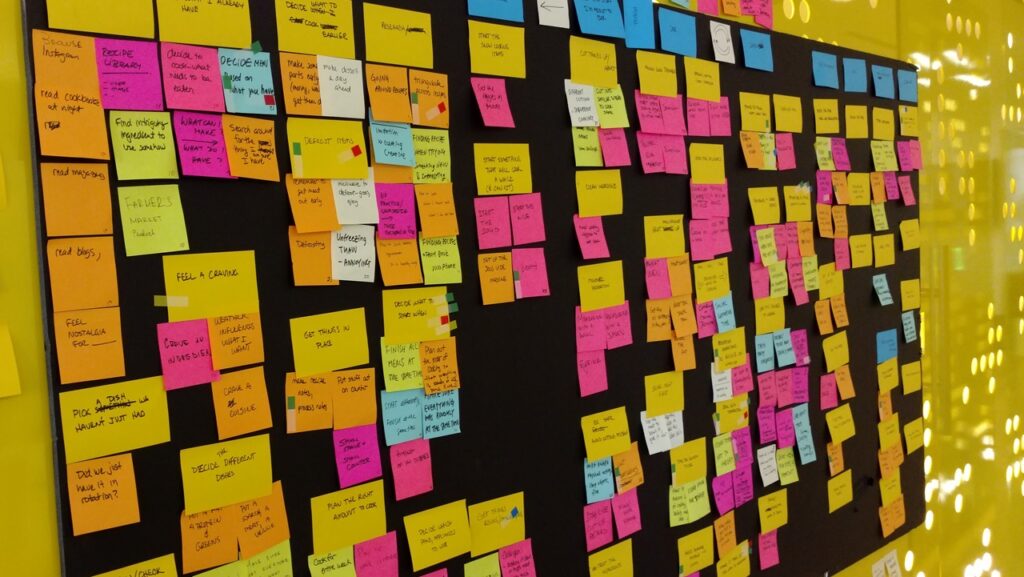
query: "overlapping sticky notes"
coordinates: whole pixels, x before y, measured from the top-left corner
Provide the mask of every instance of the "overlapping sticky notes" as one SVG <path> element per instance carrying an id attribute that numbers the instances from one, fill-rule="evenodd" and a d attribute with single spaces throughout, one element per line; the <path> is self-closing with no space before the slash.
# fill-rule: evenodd
<path id="1" fill-rule="evenodd" d="M 476 74 L 485 74 L 518 78 L 526 78 L 525 29 L 521 27 L 501 25 L 473 20 L 469 20 L 469 40 L 471 71 Z"/>
<path id="2" fill-rule="evenodd" d="M 722 184 L 726 182 L 725 175 L 724 148 L 721 144 L 691 143 L 689 150 L 692 181 L 697 184 Z"/>
<path id="3" fill-rule="evenodd" d="M 271 459 L 269 436 L 265 434 L 185 449 L 180 452 L 180 460 L 186 513 L 193 513 L 266 496 L 272 492 Z"/>
<path id="4" fill-rule="evenodd" d="M 116 569 L 105 573 L 96 575 L 95 577 L 136 577 L 140 575 L 177 575 L 177 568 L 174 554 L 169 554 L 163 556 Z"/>
<path id="5" fill-rule="evenodd" d="M 631 443 L 627 417 L 624 406 L 581 417 L 581 423 L 588 461 L 593 462 L 629 450 Z"/>
<path id="6" fill-rule="evenodd" d="M 113 239 L 109 236 L 55 239 L 47 240 L 47 260 L 49 269 L 52 304 L 55 312 L 115 306 L 118 305 L 118 292 L 113 245 Z M 89 283 L 83 283 L 82 279 L 88 279 Z"/>
<path id="7" fill-rule="evenodd" d="M 102 103 L 105 109 L 138 110 L 163 110 L 163 103 L 156 43 L 117 39 L 97 38 L 95 42 Z M 125 70 L 131 70 L 131 74 L 125 74 Z"/>
<path id="8" fill-rule="evenodd" d="M 313 544 L 314 553 L 320 554 L 346 547 L 384 535 L 386 531 L 386 522 L 384 504 L 384 488 L 382 479 L 311 498 L 310 503 L 312 516 Z"/>
<path id="9" fill-rule="evenodd" d="M 369 359 L 366 331 L 365 312 L 363 307 L 290 319 L 292 347 L 296 374 L 301 376 L 346 368 L 367 363 Z"/>
<path id="10" fill-rule="evenodd" d="M 482 196 L 501 194 L 517 194 L 533 192 L 532 185 L 529 144 L 491 143 L 474 143 L 474 160 L 478 194 Z"/>
<path id="11" fill-rule="evenodd" d="M 134 468 L 131 453 L 125 453 L 120 455 L 81 462 L 67 465 L 68 502 L 71 510 L 73 533 L 75 536 L 136 523 L 140 520 Z"/>
<path id="12" fill-rule="evenodd" d="M 40 181 L 44 205 L 44 212 L 47 236 L 107 235 L 113 233 L 108 168 L 107 163 L 40 163 Z"/>
<path id="13" fill-rule="evenodd" d="M 354 39 L 351 0 L 343 0 L 330 10 L 318 9 L 315 0 L 275 0 L 275 11 L 277 26 L 278 49 L 286 51 L 350 58 L 354 57 Z"/>
<path id="14" fill-rule="evenodd" d="M 641 93 L 669 97 L 674 97 L 679 93 L 677 84 L 676 59 L 670 55 L 653 52 L 638 50 L 636 54 L 637 67 Z"/>
<path id="15" fill-rule="evenodd" d="M 684 215 L 680 214 L 644 216 L 645 238 L 645 250 L 646 258 L 657 258 L 683 256 L 686 250 L 683 226 Z"/>
<path id="16" fill-rule="evenodd" d="M 381 5 L 366 3 L 363 10 L 367 60 L 429 69 L 433 68 L 433 52 L 431 18 L 430 13 L 399 9 Z"/>
<path id="17" fill-rule="evenodd" d="M 294 178 L 366 179 L 368 175 L 366 148 L 362 123 L 357 121 L 331 120 L 289 117 L 287 123 L 289 151 Z"/>
<path id="18" fill-rule="evenodd" d="M 569 42 L 570 60 L 570 77 L 573 83 L 602 87 L 612 87 L 618 85 L 617 66 L 615 44 L 594 40 L 572 35 Z"/>
<path id="19" fill-rule="evenodd" d="M 252 43 L 249 4 L 248 0 L 243 0 L 238 2 L 197 4 L 188 0 L 158 0 L 157 4 L 160 38 L 165 41 L 214 46 L 225 46 L 237 48 L 248 48 Z"/>
<path id="20" fill-rule="evenodd" d="M 578 267 L 578 280 L 580 296 L 581 311 L 586 312 L 621 305 L 625 301 L 622 268 L 622 261 L 611 261 L 609 262 L 582 266 Z"/>
<path id="21" fill-rule="evenodd" d="M 589 217 L 622 214 L 622 188 L 620 170 L 604 170 L 576 171 L 576 186 L 580 217 Z"/>
<path id="22" fill-rule="evenodd" d="M 127 111 L 110 111 L 110 123 L 111 141 L 119 180 L 160 179 L 178 179 L 177 160 L 169 112 Z"/>
<path id="23" fill-rule="evenodd" d="M 179 109 L 221 112 L 225 111 L 224 98 L 217 49 L 164 42 L 160 46 L 161 62 L 163 74 L 164 95 L 168 109 Z"/>
<path id="24" fill-rule="evenodd" d="M 224 136 L 221 115 L 174 111 L 173 120 L 178 153 L 182 168 L 182 174 L 189 176 L 198 176 L 218 178 L 232 178 Z"/>
<path id="25" fill-rule="evenodd" d="M 126 36 L 153 38 L 154 32 L 152 3 L 144 0 L 47 0 L 46 5 L 49 28 L 66 29 Z"/>
<path id="26" fill-rule="evenodd" d="M 93 38 L 33 29 L 33 52 L 35 59 L 36 83 L 34 89 L 37 129 L 39 136 L 41 153 L 50 156 L 109 159 L 109 149 L 106 141 L 107 127 L 101 99 Z M 59 50 L 48 48 L 59 45 Z M 73 101 L 74 106 L 66 105 Z"/>
<path id="27" fill-rule="evenodd" d="M 222 124 L 231 175 L 235 177 L 280 182 L 280 175 L 277 158 L 274 121 L 226 114 L 222 116 Z M 296 166 L 293 161 L 293 171 Z"/>
<path id="28" fill-rule="evenodd" d="M 468 506 L 468 515 L 471 540 L 471 555 L 475 557 L 513 544 L 525 538 L 524 492 L 520 492 Z"/>
<path id="29" fill-rule="evenodd" d="M 457 237 L 451 236 L 445 237 L 425 238 L 420 236 L 420 256 L 423 268 L 424 283 L 428 285 L 458 284 L 462 282 L 461 261 Z"/>
<path id="30" fill-rule="evenodd" d="M 648 418 L 683 410 L 684 406 L 683 383 L 683 372 L 665 372 L 652 375 L 646 375 L 644 379 L 645 384 L 646 414 Z"/>
<path id="31" fill-rule="evenodd" d="M 719 73 L 719 63 L 686 56 L 684 60 L 684 66 L 686 78 L 686 93 L 689 98 L 719 103 L 721 96 Z"/>
<path id="32" fill-rule="evenodd" d="M 588 556 L 589 577 L 633 577 L 633 553 L 631 539 L 627 539 Z"/>
<path id="33" fill-rule="evenodd" d="M 127 256 L 133 256 L 181 251 L 189 249 L 187 233 L 178 185 L 153 185 L 148 186 L 118 187 L 118 195 L 123 235 Z"/>
<path id="34" fill-rule="evenodd" d="M 213 369 L 206 318 L 192 320 L 157 324 L 158 345 L 165 389 L 172 390 L 211 382 L 219 379 L 219 373 Z"/>
<path id="35" fill-rule="evenodd" d="M 272 420 L 263 367 L 259 366 L 222 374 L 220 379 L 211 383 L 218 434 L 218 439 L 222 440 L 272 427 Z"/>
<path id="36" fill-rule="evenodd" d="M 222 76 L 225 104 L 228 112 L 235 113 L 275 115 L 277 110 L 273 79 L 271 72 L 270 56 L 269 52 L 255 52 L 251 50 L 240 50 L 220 47 L 218 53 Z"/>
<path id="37" fill-rule="evenodd" d="M 409 73 L 410 97 L 412 104 L 412 112 L 413 124 L 441 128 L 449 128 L 449 109 L 448 78 L 446 74 L 412 69 Z"/>
<path id="38" fill-rule="evenodd" d="M 229 252 L 168 255 L 163 256 L 164 283 L 168 304 L 168 317 L 171 322 L 236 314 L 248 314 L 259 310 L 254 251 L 235 251 Z"/>
<path id="39" fill-rule="evenodd" d="M 469 552 L 471 547 L 471 534 L 465 500 L 459 500 L 403 517 L 413 566 L 416 571 Z"/>
<path id="40" fill-rule="evenodd" d="M 54 332 L 61 383 L 66 384 L 107 378 L 124 376 L 125 372 L 120 312 L 120 307 L 107 307 L 54 313 Z M 12 358 L 10 366 L 12 371 L 17 371 Z"/>

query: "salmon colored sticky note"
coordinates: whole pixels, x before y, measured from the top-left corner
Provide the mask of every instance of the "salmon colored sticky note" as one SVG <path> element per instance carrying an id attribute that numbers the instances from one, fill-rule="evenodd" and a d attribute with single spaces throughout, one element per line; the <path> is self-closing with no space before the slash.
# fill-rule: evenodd
<path id="1" fill-rule="evenodd" d="M 470 19 L 469 24 L 469 42 L 471 66 L 471 73 L 520 78 L 526 78 L 525 28 L 497 24 Z"/>
<path id="2" fill-rule="evenodd" d="M 242 559 L 246 559 L 258 554 L 281 542 L 290 538 L 290 534 L 281 481 L 273 482 L 272 492 L 268 495 L 254 500 L 241 502 L 234 506 L 239 523 L 238 530 L 238 543 Z"/>
<path id="3" fill-rule="evenodd" d="M 478 264 L 483 304 L 487 305 L 514 302 L 514 284 L 511 252 L 501 252 L 499 253 L 482 253 L 478 255 Z"/>
<path id="4" fill-rule="evenodd" d="M 222 374 L 220 379 L 211 384 L 218 434 L 218 439 L 222 440 L 273 427 L 263 367 L 258 366 Z"/>
<path id="5" fill-rule="evenodd" d="M 61 383 L 68 384 L 114 377 L 121 377 L 125 375 L 125 369 L 120 312 L 120 307 L 102 308 L 54 313 L 54 332 Z"/>
<path id="6" fill-rule="evenodd" d="M 285 176 L 286 189 L 296 228 L 299 233 L 318 232 L 337 230 L 340 226 L 334 200 L 333 188 L 330 180 L 324 179 L 309 179 L 295 180 L 290 173 Z"/>
<path id="7" fill-rule="evenodd" d="M 61 424 L 64 436 L 64 445 L 67 462 L 72 463 L 163 443 L 170 440 L 166 394 L 160 376 L 79 389 L 60 393 Z M 96 426 L 101 422 L 107 425 Z"/>
<path id="8" fill-rule="evenodd" d="M 160 36 L 162 40 L 193 44 L 239 48 L 248 48 L 252 43 L 249 2 L 245 0 L 233 2 L 195 3 L 188 0 L 157 0 L 157 10 Z"/>
<path id="9" fill-rule="evenodd" d="M 373 64 L 366 64 L 365 70 L 370 105 L 374 121 L 409 123 L 413 122 L 410 104 L 410 94 L 408 80 L 408 69 L 402 67 Z"/>
<path id="10" fill-rule="evenodd" d="M 468 506 L 469 525 L 471 536 L 471 555 L 476 557 L 523 540 L 525 536 L 525 521 L 524 492 L 519 492 Z"/>
<path id="11" fill-rule="evenodd" d="M 322 105 L 320 93 L 317 57 L 312 54 L 297 54 L 281 52 L 280 57 L 281 76 L 283 87 L 283 96 L 286 113 L 290 115 L 299 115 L 322 116 Z"/>
<path id="12" fill-rule="evenodd" d="M 377 411 L 375 381 L 375 372 L 373 368 L 367 368 L 342 371 L 335 371 L 324 376 L 329 383 L 333 392 L 332 404 L 334 408 L 333 425 L 334 429 L 342 429 L 375 423 L 377 419 Z"/>
<path id="13" fill-rule="evenodd" d="M 55 312 L 115 306 L 119 304 L 113 237 L 109 236 L 51 239 L 47 243 L 47 256 L 52 303 Z"/>
<path id="14" fill-rule="evenodd" d="M 453 389 L 460 389 L 460 385 L 455 336 L 443 339 L 428 341 L 422 341 L 419 346 L 420 354 L 420 363 L 425 394 L 429 395 Z"/>
<path id="15" fill-rule="evenodd" d="M 388 63 L 427 69 L 433 68 L 433 51 L 431 17 L 429 13 L 401 9 L 367 3 L 363 9 L 367 61 Z"/>
<path id="16" fill-rule="evenodd" d="M 97 577 L 135 577 L 139 575 L 177 575 L 177 570 L 174 553 L 138 563 L 94 576 Z"/>
<path id="17" fill-rule="evenodd" d="M 409 69 L 409 80 L 410 98 L 412 110 L 412 122 L 416 125 L 440 128 L 449 128 L 449 99 L 448 78 L 446 74 L 414 69 Z"/>
<path id="18" fill-rule="evenodd" d="M 189 514 L 266 496 L 272 492 L 271 458 L 269 434 L 255 436 L 205 445 L 181 450 L 180 459 L 185 506 L 185 511 Z"/>
<path id="19" fill-rule="evenodd" d="M 333 400 L 335 392 L 332 384 L 328 382 L 330 375 L 312 375 L 308 377 L 296 377 L 294 373 L 287 373 L 285 383 L 286 421 L 286 429 L 288 433 L 292 433 L 333 428 L 334 415 Z"/>
<path id="20" fill-rule="evenodd" d="M 394 445 L 389 448 L 396 500 L 401 500 L 433 491 L 433 480 L 430 448 L 428 439 L 417 439 Z"/>
<path id="21" fill-rule="evenodd" d="M 71 512 L 73 531 L 75 536 L 136 523 L 140 520 L 134 468 L 131 453 L 85 461 L 68 465 L 67 470 L 68 501 Z"/>
<path id="22" fill-rule="evenodd" d="M 223 86 L 217 49 L 164 42 L 160 46 L 161 61 L 163 73 L 164 94 L 168 109 L 178 109 L 214 112 L 225 112 Z"/>
<path id="23" fill-rule="evenodd" d="M 219 370 L 264 362 L 264 357 L 262 330 L 259 313 L 250 313 L 239 315 L 230 315 L 210 318 L 208 322 L 210 337 L 213 367 Z"/>
<path id="24" fill-rule="evenodd" d="M 182 549 L 182 568 L 185 573 L 190 573 L 236 561 L 238 557 L 238 536 L 241 529 L 236 507 L 223 507 L 191 514 L 182 513 L 180 521 Z"/>
<path id="25" fill-rule="evenodd" d="M 158 351 L 160 355 L 164 384 L 168 391 L 216 381 L 221 377 L 213 368 L 207 319 L 197 319 L 188 321 L 157 324 Z"/>
<path id="26" fill-rule="evenodd" d="M 276 151 L 276 142 L 274 121 L 226 114 L 222 116 L 222 124 L 231 175 L 235 177 L 280 182 L 280 175 Z"/>
<path id="27" fill-rule="evenodd" d="M 111 201 L 108 168 L 107 163 L 40 163 L 40 171 L 47 236 L 112 235 Z"/>
<path id="28" fill-rule="evenodd" d="M 340 311 L 295 318 L 290 320 L 293 356 L 296 374 L 301 376 L 360 365 L 368 362 L 368 347 L 366 334 L 365 313 L 363 307 Z"/>
<path id="29" fill-rule="evenodd" d="M 471 536 L 465 499 L 460 500 L 412 514 L 404 517 L 404 524 L 409 541 L 409 547 L 413 567 L 416 571 L 469 552 L 471 545 Z"/>
<path id="30" fill-rule="evenodd" d="M 415 184 L 415 193 L 421 228 L 424 238 L 431 238 L 447 236 L 457 236 L 459 232 L 451 183 L 444 183 L 440 184 Z"/>
<path id="31" fill-rule="evenodd" d="M 382 279 L 385 286 L 395 286 L 415 284 L 422 284 L 423 280 L 420 262 L 419 247 L 416 239 L 382 239 L 378 237 L 376 241 L 377 249 L 377 257 Z"/>
<path id="32" fill-rule="evenodd" d="M 332 278 L 331 243 L 331 232 L 319 232 L 304 234 L 298 233 L 294 226 L 289 226 L 289 244 L 293 274 L 293 281 L 296 286 L 320 286 L 336 285 L 340 282 Z"/>

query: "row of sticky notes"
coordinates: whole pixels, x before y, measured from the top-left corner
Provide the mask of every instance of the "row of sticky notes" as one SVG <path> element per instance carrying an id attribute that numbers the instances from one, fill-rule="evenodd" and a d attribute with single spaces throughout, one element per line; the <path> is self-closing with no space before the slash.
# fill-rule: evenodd
<path id="1" fill-rule="evenodd" d="M 872 64 L 870 70 L 870 76 L 874 89 L 874 96 L 880 98 L 895 99 L 897 87 L 900 100 L 916 103 L 918 99 L 917 85 L 918 83 L 917 72 L 908 70 L 896 70 L 895 78 L 891 67 Z M 839 63 L 836 55 L 818 51 L 812 51 L 812 69 L 815 86 L 839 89 Z M 863 59 L 851 58 L 842 58 L 843 85 L 846 92 L 866 93 L 868 77 L 866 63 Z"/>

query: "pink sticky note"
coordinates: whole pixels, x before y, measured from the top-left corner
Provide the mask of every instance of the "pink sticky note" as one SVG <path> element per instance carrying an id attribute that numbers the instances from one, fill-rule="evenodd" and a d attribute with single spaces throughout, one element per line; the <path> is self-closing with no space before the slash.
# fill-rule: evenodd
<path id="1" fill-rule="evenodd" d="M 759 243 L 756 232 L 762 229 L 768 228 L 768 225 L 754 225 L 749 227 L 749 232 L 751 244 L 754 249 L 752 252 L 754 263 L 760 265 L 762 264 L 762 260 L 761 256 Z"/>
<path id="2" fill-rule="evenodd" d="M 447 568 L 443 568 L 423 575 L 420 577 L 448 577 L 448 573 Z"/>
<path id="3" fill-rule="evenodd" d="M 908 144 L 910 151 L 910 155 L 913 161 L 913 169 L 919 170 L 923 168 L 923 161 L 920 140 L 911 140 Z"/>
<path id="4" fill-rule="evenodd" d="M 733 396 L 754 391 L 754 381 L 748 353 L 746 362 L 739 366 L 731 369 L 731 373 L 733 392 Z"/>
<path id="5" fill-rule="evenodd" d="M 786 262 L 789 282 L 796 306 L 803 305 L 809 303 L 809 296 L 804 283 L 802 260 L 796 258 L 799 253 L 794 253 L 792 258 L 788 259 Z"/>
<path id="6" fill-rule="evenodd" d="M 758 383 L 759 405 L 773 407 L 777 406 L 778 400 L 778 393 L 776 383 L 775 375 L 774 371 L 769 371 L 758 375 Z"/>
<path id="7" fill-rule="evenodd" d="M 97 67 L 103 108 L 108 109 L 135 110 L 163 110 L 163 100 L 156 42 L 95 38 L 95 46 Z"/>
<path id="8" fill-rule="evenodd" d="M 834 249 L 836 269 L 842 271 L 847 270 L 851 268 L 851 257 L 848 238 L 834 238 Z"/>
<path id="9" fill-rule="evenodd" d="M 896 174 L 892 172 L 883 172 L 883 176 L 886 192 L 886 196 L 887 200 L 894 200 L 899 199 L 900 195 Z"/>
<path id="10" fill-rule="evenodd" d="M 758 545 L 760 569 L 765 570 L 779 564 L 779 554 L 777 540 L 777 529 L 766 533 L 759 534 L 758 539 Z"/>
<path id="11" fill-rule="evenodd" d="M 545 231 L 541 198 L 540 193 L 513 195 L 508 198 L 508 204 L 511 222 L 513 242 L 516 245 L 530 244 L 545 241 Z"/>
<path id="12" fill-rule="evenodd" d="M 585 397 L 608 390 L 607 370 L 604 350 L 597 350 L 593 351 L 577 351 L 577 371 L 581 397 Z"/>
<path id="13" fill-rule="evenodd" d="M 598 128 L 598 135 L 604 161 L 605 167 L 618 167 L 631 165 L 631 159 L 629 153 L 629 149 L 624 128 L 612 128 L 610 129 Z"/>
<path id="14" fill-rule="evenodd" d="M 912 150 L 911 149 L 911 141 L 899 141 L 896 143 L 897 149 L 897 153 L 900 169 L 902 171 L 912 171 L 915 167 Z"/>
<path id="15" fill-rule="evenodd" d="M 641 166 L 645 174 L 665 173 L 665 166 L 664 149 L 659 135 L 643 132 L 638 132 L 637 137 L 638 147 L 640 156 Z"/>
<path id="16" fill-rule="evenodd" d="M 633 343 L 630 318 L 629 302 L 627 301 L 619 305 L 607 308 L 601 310 L 604 315 L 607 348 L 610 350 L 627 346 Z"/>
<path id="17" fill-rule="evenodd" d="M 217 49 L 163 42 L 160 47 L 164 92 L 167 108 L 219 112 L 224 112 L 224 96 Z"/>
<path id="18" fill-rule="evenodd" d="M 777 433 L 774 410 L 772 406 L 762 405 L 757 408 L 757 416 L 759 431 L 759 440 L 761 444 L 775 442 L 777 438 Z"/>
<path id="19" fill-rule="evenodd" d="M 688 132 L 690 136 L 711 136 L 709 109 L 707 101 L 690 98 L 686 100 Z"/>
<path id="20" fill-rule="evenodd" d="M 354 552 L 356 572 L 360 577 L 398 577 L 399 572 L 398 565 L 397 536 L 394 530 L 379 537 L 359 543 L 354 545 Z"/>
<path id="21" fill-rule="evenodd" d="M 471 83 L 482 118 L 485 126 L 494 127 L 514 128 L 515 126 L 506 90 L 506 83 L 504 78 L 494 78 L 472 77 Z"/>
<path id="22" fill-rule="evenodd" d="M 382 239 L 415 239 L 417 235 L 414 185 L 408 184 L 375 183 L 379 216 L 379 225 L 378 236 Z"/>
<path id="23" fill-rule="evenodd" d="M 690 221 L 690 237 L 691 257 L 693 261 L 704 261 L 713 259 L 719 255 L 731 252 L 732 248 L 728 227 L 728 219 L 720 218 L 713 219 L 695 219 Z"/>
<path id="24" fill-rule="evenodd" d="M 376 425 L 372 424 L 333 431 L 333 438 L 338 476 L 341 489 L 348 487 L 382 476 L 382 471 Z"/>
<path id="25" fill-rule="evenodd" d="M 691 183 L 690 188 L 692 219 L 729 218 L 729 201 L 727 184 L 697 184 Z"/>
<path id="26" fill-rule="evenodd" d="M 792 397 L 795 404 L 805 403 L 809 402 L 809 371 L 807 366 L 802 367 L 796 367 L 791 370 L 792 393 Z"/>
<path id="27" fill-rule="evenodd" d="M 718 511 L 719 515 L 724 515 L 735 508 L 735 503 L 733 491 L 733 484 L 731 472 L 723 475 L 717 476 L 712 479 L 712 490 L 716 507 Z"/>
<path id="28" fill-rule="evenodd" d="M 799 227 L 797 222 L 789 222 L 784 225 L 779 225 L 784 227 L 786 232 L 786 237 L 787 253 L 794 258 L 798 256 L 812 256 L 801 254 L 799 238 Z"/>
<path id="29" fill-rule="evenodd" d="M 684 137 L 671 135 L 662 135 L 660 138 L 665 165 L 665 172 L 669 174 L 689 174 L 688 165 L 688 156 Z"/>
<path id="30" fill-rule="evenodd" d="M 832 200 L 833 189 L 832 180 L 832 173 L 828 171 L 816 171 L 817 195 L 817 203 L 832 205 Z"/>
<path id="31" fill-rule="evenodd" d="M 574 215 L 573 220 L 577 238 L 583 259 L 586 260 L 608 258 L 610 255 L 605 236 L 603 226 L 603 222 L 601 216 L 589 217 L 581 217 Z"/>
<path id="32" fill-rule="evenodd" d="M 220 380 L 220 373 L 213 369 L 207 320 L 203 319 L 163 323 L 157 325 L 158 346 L 161 362 L 165 390 L 173 390 Z"/>
<path id="33" fill-rule="evenodd" d="M 714 308 L 713 301 L 709 301 L 702 303 L 696 303 L 696 317 L 698 328 L 698 338 L 705 338 L 713 335 L 717 333 L 717 322 Z"/>
<path id="34" fill-rule="evenodd" d="M 732 136 L 732 131 L 729 97 L 723 95 L 718 103 L 708 103 L 709 127 L 710 136 Z"/>
<path id="35" fill-rule="evenodd" d="M 526 539 L 499 549 L 499 560 L 502 577 L 536 577 L 536 573 L 534 559 L 532 549 L 531 539 Z"/>
<path id="36" fill-rule="evenodd" d="M 754 457 L 753 454 L 751 433 L 749 427 L 745 426 L 735 430 L 731 433 L 736 466 L 753 464 Z"/>
<path id="37" fill-rule="evenodd" d="M 778 170 L 782 171 L 796 169 L 797 166 L 793 138 L 792 133 L 778 133 L 776 136 L 776 165 Z"/>
<path id="38" fill-rule="evenodd" d="M 432 463 L 429 440 L 425 439 L 417 439 L 393 445 L 389 448 L 391 467 L 394 481 L 396 500 L 401 500 L 433 491 Z"/>
<path id="39" fill-rule="evenodd" d="M 850 160 L 848 154 L 845 138 L 835 137 L 831 139 L 831 146 L 835 168 L 840 171 L 847 171 L 851 170 Z"/>
<path id="40" fill-rule="evenodd" d="M 638 88 L 634 94 L 641 131 L 652 134 L 667 134 L 663 117 L 661 104 L 658 96 L 654 95 L 642 94 Z"/>
<path id="41" fill-rule="evenodd" d="M 777 401 L 778 407 L 785 407 L 794 404 L 792 374 L 790 369 L 783 369 L 775 372 L 775 379 L 777 394 Z"/>
<path id="42" fill-rule="evenodd" d="M 791 330 L 791 340 L 797 367 L 803 367 L 809 365 L 810 361 L 807 329 Z"/>
<path id="43" fill-rule="evenodd" d="M 775 225 L 770 225 L 773 230 L 773 235 L 775 239 L 776 249 L 776 255 L 779 260 L 785 260 L 787 257 L 789 242 L 787 230 L 789 226 L 780 224 Z"/>
<path id="44" fill-rule="evenodd" d="M 610 499 L 584 506 L 584 521 L 587 553 L 612 542 L 613 538 L 613 517 Z"/>
<path id="45" fill-rule="evenodd" d="M 606 349 L 607 345 L 606 337 L 607 333 L 604 325 L 605 321 L 603 311 L 599 310 L 591 311 L 584 313 L 577 305 L 575 314 L 576 326 L 576 339 L 577 351 L 589 351 L 602 350 Z"/>
<path id="46" fill-rule="evenodd" d="M 543 248 L 517 248 L 512 250 L 512 263 L 515 280 L 514 281 L 515 295 L 517 299 L 548 296 L 550 295 L 545 258 Z"/>
<path id="47" fill-rule="evenodd" d="M 698 0 L 698 11 L 707 14 L 717 16 L 719 13 L 719 0 Z"/>
<path id="48" fill-rule="evenodd" d="M 221 115 L 178 111 L 174 111 L 173 118 L 175 137 L 183 175 L 190 176 L 225 178 L 232 178 L 226 152 Z"/>
<path id="49" fill-rule="evenodd" d="M 795 446 L 796 438 L 791 408 L 776 412 L 775 421 L 779 448 L 788 448 Z"/>
<path id="50" fill-rule="evenodd" d="M 737 464 L 736 469 L 732 472 L 735 506 L 739 507 L 753 500 L 754 494 L 754 486 L 752 462 L 749 462 L 742 465 Z"/>
<path id="51" fill-rule="evenodd" d="M 641 518 L 637 495 L 637 488 L 634 487 L 627 492 L 615 495 L 611 501 L 618 538 L 622 539 L 632 534 L 637 532 L 642 528 Z"/>
<path id="52" fill-rule="evenodd" d="M 756 23 L 770 30 L 773 26 L 773 9 L 772 0 L 741 0 L 742 14 L 753 16 Z"/>
<path id="53" fill-rule="evenodd" d="M 661 114 L 665 132 L 666 135 L 684 136 L 687 134 L 685 121 L 684 117 L 685 113 L 682 95 L 677 95 L 673 97 L 658 96 L 661 109 Z"/>
<path id="54" fill-rule="evenodd" d="M 838 394 L 836 378 L 834 373 L 829 373 L 821 376 L 820 381 L 820 405 L 822 410 L 826 410 L 834 408 L 838 405 Z"/>
<path id="55" fill-rule="evenodd" d="M 913 188 L 912 181 L 910 176 L 899 176 L 898 179 L 899 187 L 902 198 L 905 205 L 911 206 L 916 204 L 916 199 Z"/>
<path id="56" fill-rule="evenodd" d="M 510 218 L 509 199 L 505 196 L 481 196 L 474 199 L 479 248 L 482 250 L 512 246 L 512 232 Z M 383 228 L 383 213 L 381 217 Z"/>
<path id="57" fill-rule="evenodd" d="M 648 299 L 663 299 L 672 297 L 671 286 L 667 259 L 662 258 L 660 259 L 645 259 L 645 274 Z"/>
<path id="58" fill-rule="evenodd" d="M 752 295 L 754 299 L 765 298 L 770 296 L 770 275 L 767 268 L 757 263 L 750 263 L 750 274 L 752 289 Z"/>

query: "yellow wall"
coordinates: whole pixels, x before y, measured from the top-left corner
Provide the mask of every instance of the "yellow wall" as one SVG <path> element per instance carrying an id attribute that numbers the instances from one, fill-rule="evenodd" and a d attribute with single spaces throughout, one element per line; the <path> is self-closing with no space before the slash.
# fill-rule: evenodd
<path id="1" fill-rule="evenodd" d="M 775 0 L 778 30 L 911 61 L 922 67 L 921 116 L 926 167 L 921 176 L 923 320 L 928 518 L 925 526 L 895 544 L 907 575 L 922 577 L 946 575 L 1016 575 L 1024 565 L 1022 443 L 1020 383 L 1014 377 L 1024 373 L 1024 215 L 1017 217 L 1017 180 L 1024 186 L 1024 102 L 1021 85 L 1024 68 L 1024 3 L 1014 0 Z M 18 0 L 0 0 L 0 111 L 0 154 L 5 162 L 9 207 L 0 210 L 0 317 L 12 326 L 25 393 L 19 397 L 0 400 L 0 491 L 6 506 L 0 520 L 0 575 L 57 575 L 58 569 L 50 441 L 39 304 L 19 6 Z M 842 577 L 866 577 L 877 554 L 843 573 Z M 966 572 L 971 565 L 996 571 Z"/>

